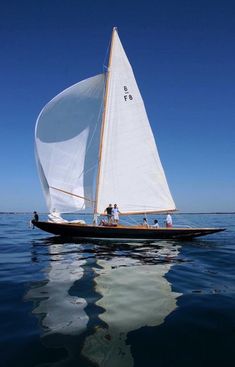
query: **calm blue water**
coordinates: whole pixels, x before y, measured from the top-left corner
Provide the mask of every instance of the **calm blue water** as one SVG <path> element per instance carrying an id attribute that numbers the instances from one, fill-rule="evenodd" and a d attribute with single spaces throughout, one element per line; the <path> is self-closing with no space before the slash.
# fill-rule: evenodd
<path id="1" fill-rule="evenodd" d="M 166 367 L 179 366 L 233 366 L 235 358 L 235 253 L 235 215 L 174 215 L 175 224 L 190 224 L 227 227 L 227 231 L 192 241 L 178 242 L 169 241 L 165 242 L 121 244 L 114 243 L 66 242 L 35 229 L 29 229 L 30 215 L 11 215 L 1 214 L 0 219 L 0 321 L 1 325 L 0 362 L 1 367 L 10 366 L 47 366 L 76 367 L 101 366 L 105 367 L 158 366 Z"/>

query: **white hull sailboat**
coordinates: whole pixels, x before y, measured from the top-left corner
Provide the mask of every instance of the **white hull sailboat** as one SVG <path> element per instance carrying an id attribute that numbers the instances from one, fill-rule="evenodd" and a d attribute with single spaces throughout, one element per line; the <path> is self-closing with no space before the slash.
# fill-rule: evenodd
<path id="1" fill-rule="evenodd" d="M 39 174 L 48 209 L 50 213 L 50 218 L 48 222 L 34 222 L 34 225 L 43 230 L 56 235 L 69 236 L 84 238 L 149 239 L 179 239 L 200 236 L 225 230 L 221 228 L 163 228 L 157 229 L 138 226 L 108 225 L 110 226 L 88 225 L 80 221 L 76 223 L 63 220 L 60 214 L 77 212 L 94 214 L 94 223 L 98 222 L 97 217 L 103 214 L 109 203 L 117 203 L 122 215 L 148 214 L 170 212 L 176 211 L 176 207 L 170 192 L 146 112 L 145 107 L 130 64 L 120 41 L 116 28 L 113 28 L 107 72 L 84 80 L 70 87 L 59 94 L 44 107 L 37 120 L 35 132 L 36 157 Z"/>

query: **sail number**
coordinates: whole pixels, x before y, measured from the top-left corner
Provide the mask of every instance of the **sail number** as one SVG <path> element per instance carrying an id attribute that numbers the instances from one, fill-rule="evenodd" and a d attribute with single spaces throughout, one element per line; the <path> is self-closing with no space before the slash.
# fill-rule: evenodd
<path id="1" fill-rule="evenodd" d="M 133 96 L 129 93 L 128 88 L 129 87 L 125 86 L 123 87 L 124 91 L 124 99 L 125 101 L 129 100 L 133 100 Z"/>

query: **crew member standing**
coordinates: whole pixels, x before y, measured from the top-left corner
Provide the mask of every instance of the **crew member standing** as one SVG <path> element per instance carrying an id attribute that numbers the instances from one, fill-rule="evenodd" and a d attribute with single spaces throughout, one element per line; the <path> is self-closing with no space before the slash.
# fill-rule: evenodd
<path id="1" fill-rule="evenodd" d="M 114 223 L 118 224 L 119 220 L 119 214 L 120 212 L 117 206 L 117 204 L 114 204 L 114 207 L 112 211 L 113 216 L 114 220 Z"/>
<path id="2" fill-rule="evenodd" d="M 39 216 L 37 212 L 35 211 L 33 212 L 33 216 L 32 221 L 31 219 L 29 224 L 31 229 L 32 227 L 34 230 L 34 226 L 33 222 L 38 222 L 39 220 Z"/>
<path id="3" fill-rule="evenodd" d="M 168 228 L 172 228 L 173 226 L 172 218 L 170 214 L 168 213 L 165 221 L 167 229 Z"/>
<path id="4" fill-rule="evenodd" d="M 105 213 L 107 214 L 107 218 L 109 225 L 112 221 L 113 209 L 112 204 L 108 204 L 110 205 L 105 209 Z"/>
<path id="5" fill-rule="evenodd" d="M 36 223 L 37 222 L 39 221 L 39 217 L 37 212 L 35 210 L 34 212 L 33 215 L 34 213 L 33 219 Z"/>

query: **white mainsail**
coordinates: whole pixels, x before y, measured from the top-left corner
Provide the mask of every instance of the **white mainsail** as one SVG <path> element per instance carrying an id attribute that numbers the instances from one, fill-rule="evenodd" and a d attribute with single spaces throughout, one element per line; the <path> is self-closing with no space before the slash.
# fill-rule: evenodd
<path id="1" fill-rule="evenodd" d="M 100 135 L 100 129 L 102 114 L 105 82 L 104 75 L 102 74 L 85 80 L 78 83 L 65 90 L 49 102 L 42 110 L 38 118 L 35 131 L 36 149 L 36 158 L 40 177 L 48 208 L 51 213 L 54 210 L 58 212 L 65 213 L 89 209 L 93 211 L 95 199 L 95 185 L 97 173 L 97 158 L 99 149 Z"/>
<path id="2" fill-rule="evenodd" d="M 175 210 L 175 205 L 170 192 L 168 186 L 148 119 L 143 101 L 141 96 L 131 67 L 117 33 L 115 28 L 113 32 L 109 66 L 105 108 L 104 115 L 100 159 L 99 175 L 98 180 L 96 211 L 101 214 L 109 203 L 117 203 L 122 213 L 145 213 L 155 211 Z"/>

